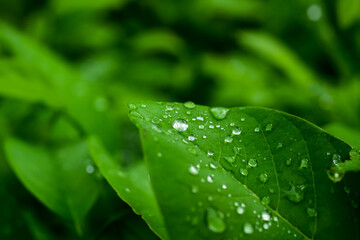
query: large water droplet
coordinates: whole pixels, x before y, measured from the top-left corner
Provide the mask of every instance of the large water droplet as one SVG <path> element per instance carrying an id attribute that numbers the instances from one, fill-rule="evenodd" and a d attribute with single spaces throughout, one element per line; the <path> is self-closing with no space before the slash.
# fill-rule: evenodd
<path id="1" fill-rule="evenodd" d="M 199 173 L 199 169 L 198 169 L 192 165 L 191 165 L 188 170 L 191 175 L 198 175 Z"/>
<path id="2" fill-rule="evenodd" d="M 328 171 L 327 169 L 327 174 L 330 180 L 334 182 L 334 183 L 339 182 L 344 178 L 345 174 L 345 172 L 340 170 L 336 168 L 331 167 Z"/>
<path id="3" fill-rule="evenodd" d="M 188 127 L 188 125 L 186 121 L 182 119 L 178 119 L 176 120 L 175 120 L 172 126 L 173 126 L 173 128 L 179 131 L 186 131 Z"/>
<path id="4" fill-rule="evenodd" d="M 229 109 L 221 107 L 212 107 L 214 108 L 210 108 L 210 111 L 214 118 L 220 120 L 224 119 L 225 117 L 226 119 L 227 114 L 229 111 Z"/>
<path id="5" fill-rule="evenodd" d="M 239 135 L 243 132 L 242 131 L 239 127 L 237 127 L 233 129 L 232 132 L 233 135 Z"/>
<path id="6" fill-rule="evenodd" d="M 261 215 L 262 219 L 265 221 L 270 221 L 271 219 L 271 217 L 269 213 L 267 212 L 263 212 Z"/>
<path id="7" fill-rule="evenodd" d="M 192 109 L 196 107 L 195 103 L 191 101 L 187 101 L 189 102 L 185 102 L 184 105 L 187 109 L 188 108 Z"/>
<path id="8" fill-rule="evenodd" d="M 245 234 L 252 234 L 254 231 L 254 229 L 251 223 L 247 222 L 246 222 L 243 227 L 243 230 Z"/>
<path id="9" fill-rule="evenodd" d="M 245 211 L 245 209 L 244 208 L 239 206 L 239 207 L 236 208 L 236 213 L 240 215 L 242 215 Z"/>
<path id="10" fill-rule="evenodd" d="M 257 165 L 257 160 L 252 158 L 253 159 L 249 159 L 248 164 L 248 165 L 252 167 L 256 167 Z"/>
<path id="11" fill-rule="evenodd" d="M 226 136 L 228 137 L 225 137 L 224 141 L 225 143 L 229 143 L 233 142 L 233 138 L 230 136 Z"/>
<path id="12" fill-rule="evenodd" d="M 286 191 L 285 190 L 285 195 L 288 199 L 290 201 L 294 203 L 298 203 L 302 201 L 304 198 L 305 191 L 306 189 L 305 185 L 300 185 L 296 186 L 291 183 L 290 182 L 291 187 L 290 190 Z"/>
<path id="13" fill-rule="evenodd" d="M 189 141 L 195 141 L 197 138 L 193 135 L 189 135 L 188 138 Z"/>
<path id="14" fill-rule="evenodd" d="M 222 213 L 212 208 L 208 208 L 207 211 L 207 221 L 208 229 L 213 232 L 216 233 L 221 233 L 225 231 L 226 227 L 226 225 L 224 219 L 223 219 L 224 217 Z"/>

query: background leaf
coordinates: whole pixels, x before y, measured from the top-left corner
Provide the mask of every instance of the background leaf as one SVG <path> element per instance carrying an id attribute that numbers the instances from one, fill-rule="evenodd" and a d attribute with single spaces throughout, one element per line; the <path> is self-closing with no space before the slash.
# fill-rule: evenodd
<path id="1" fill-rule="evenodd" d="M 66 218 L 74 221 L 79 232 L 81 232 L 81 222 L 96 200 L 99 192 L 98 183 L 94 176 L 88 173 L 93 173 L 93 168 L 89 159 L 87 147 L 86 143 L 80 142 L 69 147 L 65 147 L 53 152 L 50 152 L 41 147 L 33 146 L 16 139 L 8 139 L 5 144 L 5 149 L 8 160 L 12 168 L 25 186 L 42 202 L 53 211 Z"/>

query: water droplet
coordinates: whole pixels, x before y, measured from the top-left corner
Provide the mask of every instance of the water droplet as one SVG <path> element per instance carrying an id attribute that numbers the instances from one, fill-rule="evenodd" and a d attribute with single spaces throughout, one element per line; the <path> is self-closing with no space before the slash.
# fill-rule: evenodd
<path id="1" fill-rule="evenodd" d="M 305 185 L 300 185 L 296 186 L 291 183 L 290 182 L 291 187 L 290 190 L 286 191 L 285 190 L 285 195 L 289 201 L 294 202 L 292 203 L 297 203 L 301 202 L 304 198 L 305 191 L 306 189 Z"/>
<path id="2" fill-rule="evenodd" d="M 148 106 L 145 104 L 141 104 L 142 109 L 143 108 L 146 108 Z"/>
<path id="3" fill-rule="evenodd" d="M 222 189 L 227 189 L 227 187 L 224 183 L 222 186 Z"/>
<path id="4" fill-rule="evenodd" d="M 261 173 L 259 176 L 260 181 L 263 183 L 267 183 L 269 178 L 267 173 Z"/>
<path id="5" fill-rule="evenodd" d="M 231 164 L 235 162 L 235 156 L 231 156 L 233 157 L 224 157 L 224 158 L 227 162 Z"/>
<path id="6" fill-rule="evenodd" d="M 254 130 L 254 132 L 259 132 L 260 130 L 259 126 L 258 128 L 257 126 Z"/>
<path id="7" fill-rule="evenodd" d="M 245 118 L 241 118 L 241 120 L 243 123 L 246 119 Z"/>
<path id="8" fill-rule="evenodd" d="M 86 167 L 86 171 L 89 175 L 90 174 L 94 173 L 95 169 L 93 165 L 87 165 Z"/>
<path id="9" fill-rule="evenodd" d="M 286 160 L 286 165 L 289 166 L 291 165 L 292 161 L 292 159 L 290 158 Z"/>
<path id="10" fill-rule="evenodd" d="M 281 148 L 283 145 L 280 141 L 277 146 L 277 148 Z"/>
<path id="11" fill-rule="evenodd" d="M 198 169 L 192 165 L 191 165 L 188 170 L 190 171 L 188 172 L 192 175 L 198 175 L 199 173 L 199 169 Z"/>
<path id="12" fill-rule="evenodd" d="M 130 110 L 136 110 L 137 108 L 138 107 L 134 104 L 129 104 L 128 106 Z"/>
<path id="13" fill-rule="evenodd" d="M 317 21 L 321 19 L 322 15 L 322 10 L 320 6 L 316 4 L 312 4 L 307 10 L 307 14 L 308 18 L 312 21 Z"/>
<path id="14" fill-rule="evenodd" d="M 213 156 L 214 154 L 214 152 L 210 150 L 208 151 L 207 152 L 208 157 L 209 156 Z"/>
<path id="15" fill-rule="evenodd" d="M 188 127 L 188 125 L 186 121 L 181 119 L 176 119 L 178 120 L 175 120 L 172 126 L 173 126 L 173 128 L 179 131 L 186 131 Z"/>
<path id="16" fill-rule="evenodd" d="M 270 204 L 271 200 L 269 196 L 264 196 L 261 200 L 261 202 L 265 205 L 266 205 Z"/>
<path id="17" fill-rule="evenodd" d="M 214 125 L 209 125 L 210 130 L 211 129 L 214 129 Z"/>
<path id="18" fill-rule="evenodd" d="M 337 154 L 333 154 L 332 161 L 334 166 L 338 166 L 341 162 L 341 156 Z"/>
<path id="19" fill-rule="evenodd" d="M 199 129 L 204 129 L 206 127 L 203 125 L 199 125 Z"/>
<path id="20" fill-rule="evenodd" d="M 309 166 L 309 160 L 304 158 L 303 160 L 302 158 L 299 169 L 308 168 Z"/>
<path id="21" fill-rule="evenodd" d="M 224 141 L 225 143 L 229 143 L 233 142 L 233 138 L 230 136 L 226 136 L 228 137 L 225 137 Z"/>
<path id="22" fill-rule="evenodd" d="M 271 217 L 269 213 L 267 212 L 263 212 L 261 215 L 262 219 L 265 221 L 270 221 L 271 219 Z"/>
<path id="23" fill-rule="evenodd" d="M 194 135 L 189 135 L 188 138 L 189 141 L 193 141 L 197 139 Z"/>
<path id="24" fill-rule="evenodd" d="M 217 165 L 213 164 L 215 163 L 210 163 L 210 168 L 215 169 L 217 168 Z"/>
<path id="25" fill-rule="evenodd" d="M 192 109 L 196 107 L 195 103 L 191 101 L 187 101 L 189 102 L 185 102 L 184 105 L 187 109 L 188 108 Z"/>
<path id="26" fill-rule="evenodd" d="M 166 103 L 165 110 L 168 111 L 173 111 L 174 109 L 174 105 L 170 103 L 168 103 L 167 105 Z"/>
<path id="27" fill-rule="evenodd" d="M 253 159 L 249 159 L 248 164 L 250 167 L 256 167 L 257 165 L 257 160 L 252 158 Z"/>
<path id="28" fill-rule="evenodd" d="M 245 211 L 245 209 L 244 208 L 239 206 L 239 207 L 236 208 L 236 213 L 240 215 L 242 215 Z"/>
<path id="29" fill-rule="evenodd" d="M 157 155 L 157 157 L 160 157 L 158 158 L 162 157 L 162 153 L 160 152 L 158 152 Z"/>
<path id="30" fill-rule="evenodd" d="M 207 180 L 209 183 L 213 183 L 213 178 L 211 176 L 207 176 Z"/>
<path id="31" fill-rule="evenodd" d="M 198 193 L 199 189 L 198 186 L 194 186 L 196 185 L 192 186 L 191 191 L 193 193 Z"/>
<path id="32" fill-rule="evenodd" d="M 207 221 L 208 229 L 213 232 L 216 233 L 221 233 L 225 231 L 226 227 L 226 225 L 224 219 L 224 215 L 223 213 L 212 208 L 208 208 L 207 211 Z"/>
<path id="33" fill-rule="evenodd" d="M 248 174 L 248 170 L 244 168 L 240 168 L 240 170 L 239 170 L 242 175 L 247 176 Z"/>
<path id="34" fill-rule="evenodd" d="M 334 182 L 334 183 L 339 182 L 344 178 L 345 174 L 345 172 L 340 170 L 336 168 L 332 168 L 332 166 L 328 171 L 327 169 L 327 174 L 330 180 Z"/>
<path id="35" fill-rule="evenodd" d="M 254 229 L 251 223 L 247 222 L 246 222 L 243 227 L 243 230 L 245 234 L 252 234 L 254 231 Z"/>
<path id="36" fill-rule="evenodd" d="M 212 107 L 214 108 L 210 108 L 210 111 L 214 118 L 218 120 L 222 120 L 222 119 L 226 118 L 227 114 L 229 111 L 229 109 L 221 107 Z"/>
<path id="37" fill-rule="evenodd" d="M 273 126 L 272 124 L 267 124 L 265 130 L 267 131 L 271 131 Z"/>
<path id="38" fill-rule="evenodd" d="M 127 192 L 130 192 L 130 189 L 129 188 L 125 188 L 126 193 Z"/>
<path id="39" fill-rule="evenodd" d="M 235 135 L 240 135 L 242 132 L 243 131 L 239 128 L 237 127 L 233 129 L 232 134 Z"/>
<path id="40" fill-rule="evenodd" d="M 306 211 L 307 213 L 310 217 L 313 217 L 317 216 L 318 213 L 317 212 L 314 208 L 307 207 Z"/>

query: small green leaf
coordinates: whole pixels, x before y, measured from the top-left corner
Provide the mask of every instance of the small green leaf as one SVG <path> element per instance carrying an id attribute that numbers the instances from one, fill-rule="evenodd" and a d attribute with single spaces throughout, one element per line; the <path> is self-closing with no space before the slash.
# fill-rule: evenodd
<path id="1" fill-rule="evenodd" d="M 25 186 L 31 192 L 45 205 L 50 209 L 63 217 L 74 220 L 78 231 L 81 233 L 81 222 L 96 200 L 98 195 L 99 187 L 97 180 L 88 170 L 91 163 L 89 159 L 86 142 L 80 142 L 69 147 L 62 148 L 53 152 L 48 151 L 40 147 L 30 145 L 19 140 L 13 139 L 8 139 L 5 143 L 5 151 L 9 162 L 12 168 L 18 177 Z"/>
<path id="2" fill-rule="evenodd" d="M 232 239 L 236 236 L 242 239 L 341 239 L 345 236 L 350 239 L 357 239 L 359 215 L 354 203 L 359 203 L 359 174 L 347 174 L 344 180 L 335 184 L 328 177 L 326 171 L 332 164 L 332 155 L 337 154 L 343 158 L 347 158 L 350 147 L 312 124 L 299 118 L 278 111 L 253 107 L 231 108 L 224 118 L 214 117 L 210 108 L 197 105 L 191 110 L 178 103 L 171 104 L 150 102 L 135 104 L 130 113 L 131 120 L 141 129 L 145 158 L 147 162 L 153 188 L 171 239 Z M 233 129 L 241 129 L 240 134 L 233 134 Z M 189 141 L 188 136 L 195 136 L 195 141 Z M 344 192 L 345 185 L 350 191 Z M 267 126 L 272 123 L 271 131 Z M 227 161 L 225 157 L 230 157 L 231 161 Z M 285 163 L 291 158 L 290 164 Z M 267 174 L 265 179 L 263 173 Z"/>
<path id="3" fill-rule="evenodd" d="M 164 222 L 155 198 L 150 182 L 149 174 L 144 162 L 138 164 L 125 171 L 107 152 L 97 138 L 91 137 L 88 142 L 90 151 L 93 158 L 99 168 L 100 171 L 119 196 L 119 197 L 130 205 L 136 213 L 142 215 L 143 219 L 147 222 L 151 229 L 163 239 L 169 239 L 167 233 Z"/>

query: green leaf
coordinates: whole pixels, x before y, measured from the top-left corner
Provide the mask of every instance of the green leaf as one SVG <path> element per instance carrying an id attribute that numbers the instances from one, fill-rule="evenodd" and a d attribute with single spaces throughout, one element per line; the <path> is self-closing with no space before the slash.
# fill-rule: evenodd
<path id="1" fill-rule="evenodd" d="M 358 0 L 337 0 L 337 16 L 339 25 L 343 28 L 347 28 L 354 24 L 355 21 L 359 19 L 360 13 L 360 1 Z"/>
<path id="2" fill-rule="evenodd" d="M 359 209 L 355 208 L 359 202 L 359 175 L 352 173 L 346 175 L 343 181 L 334 184 L 328 177 L 326 171 L 332 164 L 332 155 L 336 154 L 346 159 L 351 148 L 343 142 L 333 137 L 314 125 L 304 120 L 278 111 L 254 107 L 231 108 L 224 117 L 224 109 L 199 106 L 188 108 L 179 103 L 164 103 L 142 102 L 137 104 L 130 104 L 130 117 L 142 131 L 142 139 L 145 157 L 147 162 L 152 184 L 171 239 L 341 239 L 345 236 L 349 239 L 359 239 Z"/>
<path id="3" fill-rule="evenodd" d="M 45 205 L 50 209 L 65 218 L 74 220 L 78 231 L 81 233 L 81 222 L 96 200 L 98 195 L 99 187 L 98 182 L 93 175 L 87 173 L 86 168 L 90 166 L 87 146 L 85 142 L 80 142 L 69 147 L 65 147 L 53 152 L 48 151 L 40 147 L 30 145 L 19 140 L 13 139 L 8 139 L 5 143 L 5 151 L 9 162 L 12 168 L 18 177 L 28 190 L 33 194 Z"/>
<path id="4" fill-rule="evenodd" d="M 123 200 L 129 204 L 137 214 L 142 215 L 143 219 L 145 220 L 153 231 L 163 239 L 168 239 L 168 238 L 164 222 L 155 198 L 150 182 L 149 174 L 144 162 L 138 164 L 127 170 L 123 169 L 109 154 L 104 148 L 99 140 L 94 137 L 90 137 L 88 143 L 91 154 L 100 171 L 122 200 Z"/>

